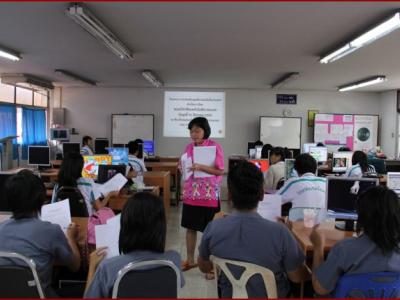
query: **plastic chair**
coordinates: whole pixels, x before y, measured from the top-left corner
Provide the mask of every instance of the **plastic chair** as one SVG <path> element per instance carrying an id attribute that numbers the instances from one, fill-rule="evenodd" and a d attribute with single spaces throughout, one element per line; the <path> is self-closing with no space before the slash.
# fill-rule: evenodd
<path id="1" fill-rule="evenodd" d="M 339 280 L 335 290 L 335 298 L 398 298 L 400 295 L 400 273 L 392 272 L 378 272 L 376 273 L 350 274 L 342 276 Z"/>
<path id="2" fill-rule="evenodd" d="M 57 190 L 55 199 L 58 201 L 69 199 L 69 203 L 71 212 L 71 217 L 88 217 L 88 212 L 86 204 L 83 196 L 79 190 L 78 188 L 74 187 L 63 186 Z"/>
<path id="3" fill-rule="evenodd" d="M 232 298 L 248 298 L 246 286 L 250 278 L 254 275 L 259 274 L 262 276 L 268 298 L 274 299 L 277 298 L 277 290 L 274 273 L 270 270 L 266 268 L 250 263 L 232 260 L 225 259 L 211 255 L 210 258 L 214 265 L 214 271 L 217 276 L 215 276 L 215 280 L 218 287 L 218 278 L 221 270 L 225 274 L 227 278 L 230 282 L 232 286 Z M 238 280 L 234 276 L 231 272 L 227 265 L 229 264 L 242 267 L 245 269 Z"/>
<path id="4" fill-rule="evenodd" d="M 0 259 L 10 260 L 10 265 L 0 265 L 0 298 L 39 298 L 44 299 L 45 297 L 38 275 L 34 261 L 20 254 L 12 252 L 6 252 L 0 251 Z M 15 261 L 21 261 L 25 266 L 16 265 Z"/>
<path id="5" fill-rule="evenodd" d="M 179 290 L 181 286 L 181 278 L 179 269 L 173 262 L 166 260 L 150 260 L 130 263 L 121 269 L 118 273 L 117 278 L 114 284 L 112 294 L 112 299 L 119 298 L 177 298 Z"/>

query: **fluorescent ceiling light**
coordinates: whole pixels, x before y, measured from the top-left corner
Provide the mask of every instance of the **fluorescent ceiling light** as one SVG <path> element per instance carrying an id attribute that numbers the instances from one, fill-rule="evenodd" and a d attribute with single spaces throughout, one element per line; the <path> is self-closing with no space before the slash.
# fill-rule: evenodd
<path id="1" fill-rule="evenodd" d="M 271 88 L 273 89 L 277 89 L 290 82 L 296 79 L 300 76 L 300 73 L 298 72 L 289 72 L 291 73 L 287 73 L 283 76 L 271 84 Z"/>
<path id="2" fill-rule="evenodd" d="M 338 91 L 341 92 L 349 91 L 352 90 L 367 86 L 368 86 L 380 83 L 386 81 L 386 78 L 387 77 L 379 75 L 381 76 L 376 76 L 356 82 L 339 87 L 338 86 Z"/>
<path id="3" fill-rule="evenodd" d="M 56 73 L 60 75 L 64 76 L 73 80 L 78 81 L 91 85 L 96 85 L 96 82 L 92 80 L 81 76 L 66 70 L 60 69 L 56 69 L 55 72 Z"/>
<path id="4" fill-rule="evenodd" d="M 143 70 L 142 72 L 142 76 L 154 86 L 157 87 L 162 87 L 163 85 L 163 83 L 153 71 L 149 70 Z"/>
<path id="5" fill-rule="evenodd" d="M 324 63 L 324 64 L 336 61 L 346 55 L 347 55 L 356 50 L 367 45 L 384 36 L 399 28 L 400 28 L 400 13 L 398 12 L 387 20 L 379 24 L 373 28 L 347 43 L 342 47 L 326 55 L 320 59 L 320 63 Z"/>
<path id="6" fill-rule="evenodd" d="M 14 61 L 19 61 L 21 59 L 20 54 L 17 53 L 13 51 L 7 49 L 1 48 L 0 49 L 0 57 L 1 57 Z"/>
<path id="7" fill-rule="evenodd" d="M 99 20 L 86 8 L 85 8 L 80 4 L 74 2 L 66 11 L 66 15 L 73 19 L 77 23 L 93 36 L 100 41 L 111 50 L 111 51 L 122 59 L 127 59 L 132 60 L 133 58 L 132 53 L 111 31 Z"/>

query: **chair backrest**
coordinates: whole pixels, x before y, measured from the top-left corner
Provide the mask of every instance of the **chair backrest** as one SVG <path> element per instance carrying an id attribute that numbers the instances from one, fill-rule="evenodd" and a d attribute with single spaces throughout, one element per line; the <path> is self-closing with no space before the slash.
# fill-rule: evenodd
<path id="1" fill-rule="evenodd" d="M 368 158 L 368 164 L 371 165 L 375 168 L 375 172 L 379 174 L 386 174 L 386 166 L 385 161 L 384 159 L 376 158 Z"/>
<path id="2" fill-rule="evenodd" d="M 303 221 L 304 219 L 304 214 L 303 210 L 306 209 L 314 209 L 316 213 L 316 219 L 315 217 L 316 224 L 318 224 L 322 222 L 326 219 L 326 213 L 325 209 L 309 207 L 293 207 L 289 210 L 288 219 L 289 221 L 294 222 L 299 221 Z"/>
<path id="3" fill-rule="evenodd" d="M 265 287 L 268 298 L 277 298 L 277 290 L 275 278 L 274 273 L 270 270 L 264 267 L 260 266 L 250 263 L 232 260 L 225 259 L 211 255 L 210 258 L 214 265 L 215 279 L 218 286 L 218 276 L 221 270 L 223 272 L 231 284 L 232 286 L 232 298 L 248 298 L 246 286 L 250 278 L 256 274 L 260 274 L 264 282 Z M 245 268 L 239 279 L 236 279 L 230 270 L 227 264 L 238 266 Z"/>
<path id="4" fill-rule="evenodd" d="M 36 270 L 36 266 L 33 260 L 17 253 L 0 251 L 0 259 L 11 259 L 10 264 L 4 265 L 0 265 L 0 298 L 40 298 L 44 300 L 45 296 Z M 21 261 L 24 266 L 14 264 L 15 260 Z"/>
<path id="5" fill-rule="evenodd" d="M 128 264 L 119 271 L 113 287 L 112 298 L 177 298 L 179 290 L 181 286 L 181 280 L 180 271 L 173 262 L 166 260 L 150 260 L 148 261 L 133 262 Z"/>
<path id="6" fill-rule="evenodd" d="M 335 298 L 398 298 L 400 295 L 400 273 L 392 272 L 380 272 L 376 273 L 350 274 L 342 276 L 339 280 L 335 290 Z"/>
<path id="7" fill-rule="evenodd" d="M 56 201 L 60 201 L 62 200 L 69 199 L 70 208 L 71 212 L 71 217 L 88 217 L 88 212 L 86 204 L 83 196 L 77 187 L 73 187 L 63 186 L 58 189 L 56 196 Z"/>

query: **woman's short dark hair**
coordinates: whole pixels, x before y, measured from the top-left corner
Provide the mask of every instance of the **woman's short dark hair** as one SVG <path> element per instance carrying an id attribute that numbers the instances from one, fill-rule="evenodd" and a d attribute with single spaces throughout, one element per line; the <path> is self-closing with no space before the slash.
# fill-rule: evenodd
<path id="1" fill-rule="evenodd" d="M 285 152 L 284 148 L 280 147 L 277 147 L 273 148 L 270 152 L 270 156 L 273 155 L 280 156 L 280 161 L 284 161 L 286 157 L 285 156 Z"/>
<path id="2" fill-rule="evenodd" d="M 38 176 L 34 175 L 32 171 L 28 170 L 22 170 L 7 180 L 5 184 L 5 196 L 7 204 L 10 208 L 13 214 L 14 219 L 30 218 L 31 217 L 37 216 L 40 211 L 42 206 L 46 200 L 46 192 L 45 187 L 42 181 Z"/>
<path id="3" fill-rule="evenodd" d="M 208 139 L 209 138 L 211 133 L 211 129 L 209 123 L 207 119 L 203 117 L 196 117 L 190 121 L 188 125 L 188 129 L 191 130 L 193 126 L 196 126 L 202 128 L 204 132 L 204 139 Z"/>
<path id="4" fill-rule="evenodd" d="M 166 234 L 166 220 L 163 202 L 159 197 L 147 192 L 139 192 L 129 199 L 122 210 L 121 219 L 121 226 L 119 238 L 119 247 L 120 253 L 128 253 L 137 250 L 144 250 L 158 252 L 164 252 L 165 248 Z"/>
<path id="5" fill-rule="evenodd" d="M 256 208 L 258 204 L 258 202 L 262 200 L 264 191 L 263 190 L 263 175 L 261 171 L 253 164 L 244 160 L 237 163 L 233 168 L 229 170 L 228 177 L 228 190 L 232 200 L 234 207 L 239 210 L 250 210 Z"/>
<path id="6" fill-rule="evenodd" d="M 362 151 L 358 151 L 360 150 L 353 152 L 352 161 L 352 165 L 359 164 L 363 173 L 368 171 L 368 162 L 367 155 Z"/>
<path id="7" fill-rule="evenodd" d="M 261 158 L 265 159 L 268 158 L 269 158 L 269 150 L 270 152 L 273 148 L 274 147 L 270 144 L 267 144 L 263 145 L 261 152 Z"/>
<path id="8" fill-rule="evenodd" d="M 295 170 L 297 171 L 300 176 L 307 173 L 311 173 L 315 174 L 317 169 L 317 163 L 315 159 L 310 155 L 306 153 L 303 153 L 296 157 L 294 165 Z"/>
<path id="9" fill-rule="evenodd" d="M 82 145 L 87 145 L 90 139 L 91 141 L 92 139 L 92 137 L 88 136 L 84 136 L 82 139 Z"/>
<path id="10" fill-rule="evenodd" d="M 84 163 L 83 156 L 78 153 L 71 152 L 66 155 L 63 160 L 60 169 L 58 176 L 58 183 L 60 187 L 64 186 L 68 186 L 77 187 L 77 181 L 81 176 Z"/>
<path id="11" fill-rule="evenodd" d="M 382 186 L 376 186 L 367 190 L 359 196 L 357 203 L 357 210 L 358 214 L 357 229 L 358 233 L 362 232 L 366 235 L 382 250 L 383 254 L 387 254 L 393 251 L 400 252 L 400 203 L 397 195 L 394 191 Z"/>

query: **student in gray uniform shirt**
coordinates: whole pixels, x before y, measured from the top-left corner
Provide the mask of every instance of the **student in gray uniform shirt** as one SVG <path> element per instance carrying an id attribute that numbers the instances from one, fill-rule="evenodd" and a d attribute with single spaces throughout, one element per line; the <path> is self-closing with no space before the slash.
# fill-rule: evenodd
<path id="1" fill-rule="evenodd" d="M 324 262 L 323 250 L 324 246 L 324 238 L 316 225 L 309 237 L 314 246 L 313 267 L 313 272 L 312 281 L 315 292 L 320 295 L 326 295 L 333 292 L 338 281 L 341 276 L 347 274 L 367 273 L 376 272 L 400 272 L 400 204 L 397 194 L 393 191 L 381 186 L 377 186 L 369 189 L 362 194 L 358 199 L 357 208 L 358 215 L 357 228 L 358 237 L 346 239 L 337 243 L 330 251 L 326 261 Z"/>
<path id="2" fill-rule="evenodd" d="M 215 220 L 208 224 L 203 234 L 199 250 L 198 262 L 201 271 L 205 273 L 212 271 L 212 264 L 209 259 L 210 255 L 228 259 L 252 263 L 269 269 L 274 273 L 277 286 L 278 297 L 288 297 L 290 289 L 289 281 L 300 282 L 310 278 L 310 273 L 304 263 L 304 255 L 298 244 L 285 225 L 262 218 L 256 211 L 259 201 L 263 200 L 264 193 L 263 186 L 263 174 L 256 166 L 248 162 L 240 162 L 233 168 L 229 170 L 228 179 L 228 194 L 232 201 L 234 209 L 232 214 Z M 266 297 L 264 283 L 258 275 L 249 280 L 247 288 L 249 297 Z M 232 298 L 232 288 L 227 278 L 223 274 L 219 279 L 219 286 L 222 298 Z M 239 275 L 242 271 L 232 268 L 233 275 Z"/>
<path id="3" fill-rule="evenodd" d="M 121 255 L 107 259 L 102 261 L 105 255 L 106 249 L 102 248 L 97 250 L 90 255 L 90 263 L 87 283 L 86 287 L 85 298 L 106 298 L 111 297 L 112 289 L 119 270 L 129 263 L 138 261 L 162 259 L 171 261 L 181 270 L 181 256 L 175 251 L 165 251 L 166 229 L 166 221 L 163 203 L 160 198 L 150 193 L 143 192 L 137 193 L 127 201 L 122 212 L 121 219 L 121 226 L 119 238 L 119 248 Z M 182 286 L 184 285 L 184 280 L 181 272 Z"/>
<path id="4" fill-rule="evenodd" d="M 52 297 L 56 296 L 50 286 L 54 260 L 69 267 L 72 271 L 77 271 L 80 266 L 80 256 L 76 241 L 78 232 L 76 226 L 72 223 L 68 228 L 65 235 L 60 226 L 39 220 L 39 215 L 42 206 L 46 198 L 45 188 L 40 178 L 35 175 L 29 170 L 22 170 L 6 182 L 5 189 L 6 200 L 12 211 L 12 218 L 0 224 L 0 251 L 15 252 L 30 258 L 35 262 L 41 283 L 47 297 Z M 18 264 L 21 262 L 5 259 L 0 259 L 0 265 L 13 264 Z"/>

